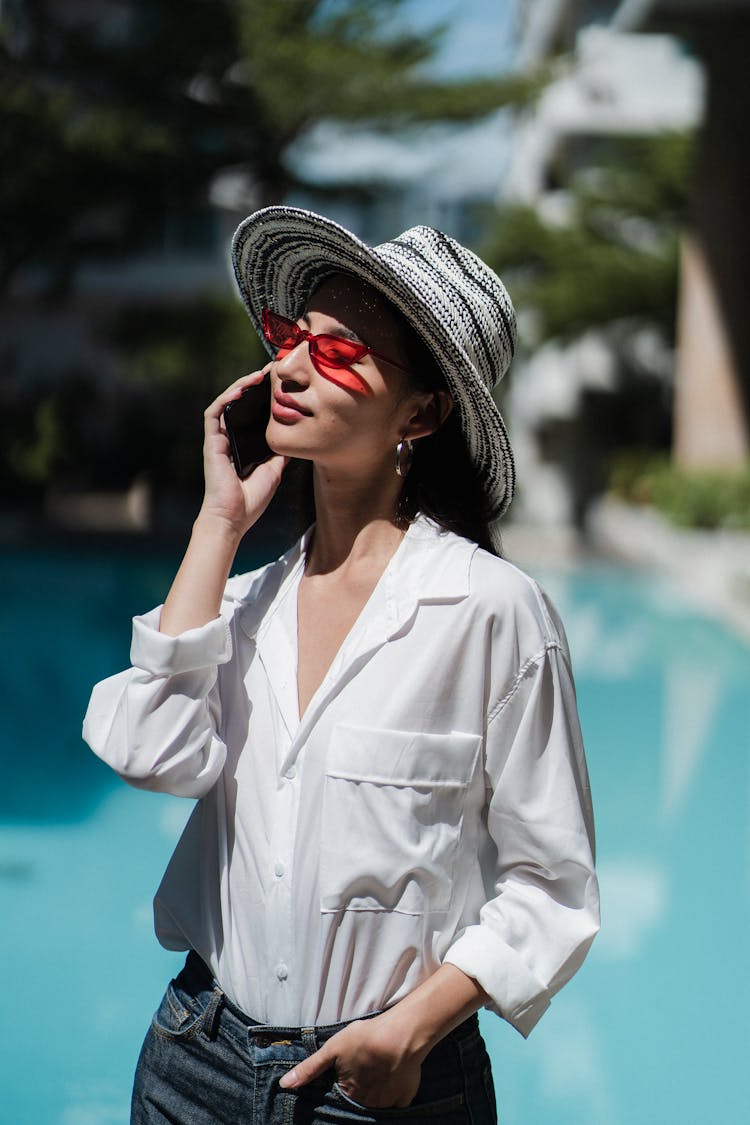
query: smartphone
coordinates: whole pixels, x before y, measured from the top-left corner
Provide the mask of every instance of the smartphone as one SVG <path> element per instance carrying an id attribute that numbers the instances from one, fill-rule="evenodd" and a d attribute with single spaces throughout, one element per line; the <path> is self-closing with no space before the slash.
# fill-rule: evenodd
<path id="1" fill-rule="evenodd" d="M 246 388 L 242 393 L 241 397 L 231 402 L 225 407 L 223 415 L 230 446 L 231 456 L 238 476 L 242 479 L 248 477 L 257 466 L 271 457 L 273 453 L 266 441 L 265 434 L 270 417 L 271 399 L 271 381 L 267 374 L 261 383 Z"/>

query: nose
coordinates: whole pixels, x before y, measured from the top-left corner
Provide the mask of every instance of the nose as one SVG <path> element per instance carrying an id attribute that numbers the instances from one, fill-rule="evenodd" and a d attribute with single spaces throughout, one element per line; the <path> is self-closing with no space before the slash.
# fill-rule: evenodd
<path id="1" fill-rule="evenodd" d="M 278 353 L 273 363 L 277 377 L 284 383 L 292 382 L 297 385 L 307 385 L 310 380 L 312 368 L 307 340 L 301 340 L 296 346 L 282 353 Z"/>

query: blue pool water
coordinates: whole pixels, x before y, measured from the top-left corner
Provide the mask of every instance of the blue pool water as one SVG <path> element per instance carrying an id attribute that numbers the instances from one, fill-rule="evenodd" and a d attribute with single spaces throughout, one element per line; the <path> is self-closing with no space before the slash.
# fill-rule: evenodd
<path id="1" fill-rule="evenodd" d="M 562 612 L 571 642 L 596 807 L 604 926 L 582 971 L 559 996 L 527 1042 L 495 1017 L 482 1017 L 493 1060 L 502 1125 L 725 1125 L 750 1121 L 748 935 L 750 928 L 750 646 L 690 610 L 659 581 L 602 568 L 540 574 Z M 127 663 L 130 616 L 162 600 L 176 560 L 166 555 L 57 552 L 7 552 L 0 562 L 0 621 L 2 625 L 0 839 L 0 937 L 5 989 L 0 1014 L 0 1125 L 106 1125 L 127 1122 L 131 1074 L 150 1013 L 181 958 L 159 949 L 151 930 L 151 896 L 189 810 L 188 802 L 131 791 L 96 760 L 80 741 L 80 723 L 92 682 Z"/>

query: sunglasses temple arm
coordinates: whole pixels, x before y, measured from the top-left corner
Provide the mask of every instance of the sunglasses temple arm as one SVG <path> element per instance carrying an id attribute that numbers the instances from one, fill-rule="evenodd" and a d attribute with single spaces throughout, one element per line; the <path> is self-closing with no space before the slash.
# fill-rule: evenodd
<path id="1" fill-rule="evenodd" d="M 373 349 L 369 349 L 370 354 L 374 355 L 408 374 L 412 374 L 411 369 Z"/>

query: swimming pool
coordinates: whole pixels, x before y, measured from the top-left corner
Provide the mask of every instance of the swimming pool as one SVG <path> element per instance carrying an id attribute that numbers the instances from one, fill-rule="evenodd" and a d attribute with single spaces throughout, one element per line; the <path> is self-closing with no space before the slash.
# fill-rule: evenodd
<path id="1" fill-rule="evenodd" d="M 601 567 L 539 574 L 561 610 L 571 643 L 596 809 L 604 927 L 580 973 L 557 998 L 528 1041 L 493 1016 L 482 1019 L 492 1056 L 502 1125 L 707 1125 L 750 1121 L 748 937 L 750 918 L 750 645 L 692 611 L 656 579 Z M 131 1074 L 149 1016 L 180 957 L 161 950 L 151 932 L 151 896 L 190 808 L 188 802 L 137 792 L 120 783 L 80 742 L 80 723 L 92 682 L 127 663 L 130 615 L 161 601 L 176 563 L 171 554 L 58 551 L 7 551 L 0 561 L 0 618 L 3 628 L 2 785 L 0 789 L 0 941 L 7 985 L 0 1020 L 0 1124 L 5 1125 L 112 1125 L 127 1122 Z"/>

